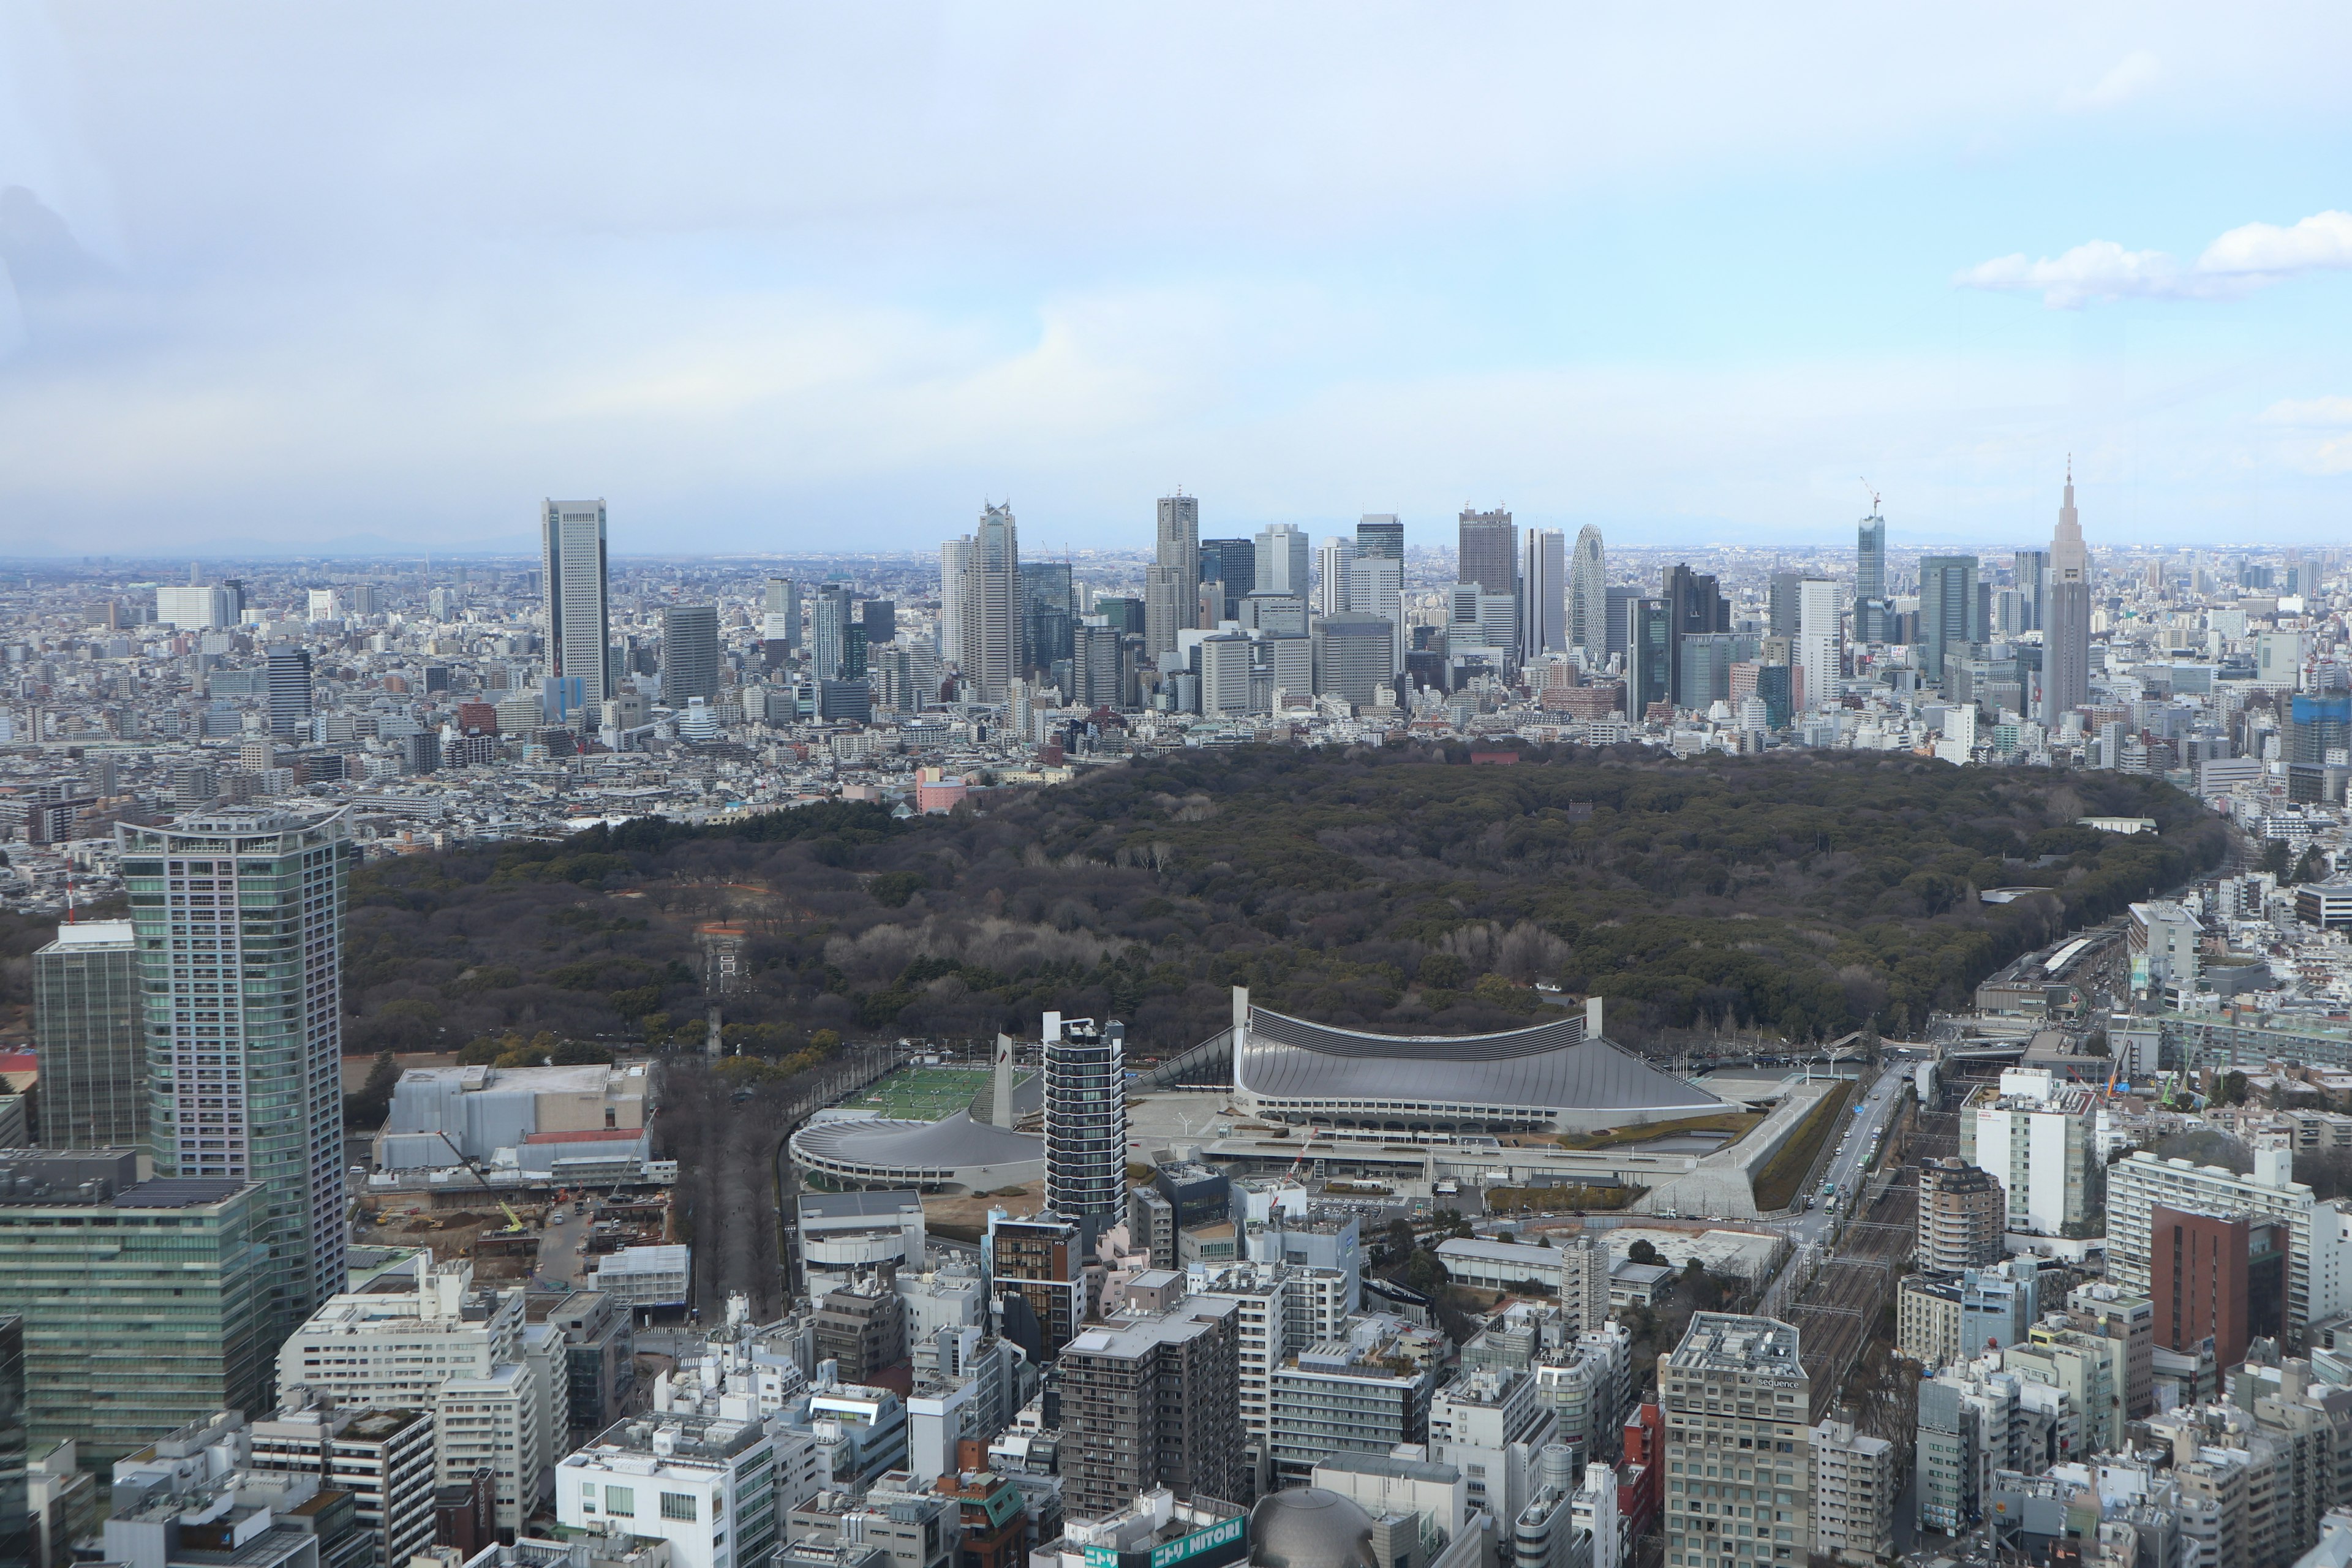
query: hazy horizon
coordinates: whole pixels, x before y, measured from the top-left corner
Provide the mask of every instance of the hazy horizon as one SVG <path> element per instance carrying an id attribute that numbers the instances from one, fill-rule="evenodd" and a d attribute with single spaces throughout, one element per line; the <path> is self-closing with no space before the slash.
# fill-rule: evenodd
<path id="1" fill-rule="evenodd" d="M 927 550 L 1007 495 L 1037 547 L 1134 547 L 1150 540 L 1152 498 L 1180 485 L 1201 497 L 1206 535 L 1292 521 L 1316 534 L 1391 510 L 1430 544 L 1466 502 L 1634 547 L 1844 546 L 1876 488 L 1895 546 L 2004 550 L 2046 541 L 2070 457 L 2092 547 L 2337 542 L 2352 476 L 2352 187 L 2340 73 L 2352 16 L 2314 7 L 1983 7 L 1936 15 L 1858 5 L 1590 16 L 1535 5 L 1436 11 L 1210 6 L 1149 15 L 1045 6 L 503 11 L 427 4 L 368 14 L 279 5 L 77 6 L 0 4 L 0 558 L 305 552 L 381 540 L 405 552 L 528 549 L 540 497 L 605 495 L 615 554 L 815 552 L 850 530 L 877 549 Z"/>

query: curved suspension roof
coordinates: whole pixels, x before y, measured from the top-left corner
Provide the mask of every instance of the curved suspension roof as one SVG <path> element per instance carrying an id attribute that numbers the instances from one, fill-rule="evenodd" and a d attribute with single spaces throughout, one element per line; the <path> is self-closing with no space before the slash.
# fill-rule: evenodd
<path id="1" fill-rule="evenodd" d="M 1598 1037 L 1587 1038 L 1581 1016 L 1566 1017 L 1517 1031 L 1469 1037 L 1388 1037 L 1323 1026 L 1252 1006 L 1247 1041 L 1235 1060 L 1235 1086 L 1245 1092 L 1276 1100 L 1376 1101 L 1412 1104 L 1579 1110 L 1674 1111 L 1699 1114 L 1728 1108 L 1727 1102 Z"/>

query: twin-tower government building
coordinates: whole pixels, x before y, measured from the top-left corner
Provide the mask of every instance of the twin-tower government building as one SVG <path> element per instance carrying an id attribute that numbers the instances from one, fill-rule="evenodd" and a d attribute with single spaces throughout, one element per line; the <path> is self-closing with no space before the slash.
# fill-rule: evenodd
<path id="1" fill-rule="evenodd" d="M 1045 1015 L 1039 1073 L 1016 1071 L 1010 1039 L 999 1037 L 995 1072 L 971 1104 L 933 1121 L 869 1116 L 814 1121 L 790 1140 L 795 1163 L 824 1185 L 982 1193 L 1045 1178 L 1075 1203 L 1078 1185 L 1098 1184 L 1117 1194 L 1129 1157 L 1126 1097 L 1132 1088 L 1229 1089 L 1234 1113 L 1269 1122 L 1349 1131 L 1486 1137 L 1586 1131 L 1707 1115 L 1738 1108 L 1602 1037 L 1597 997 L 1583 1009 L 1527 1028 L 1477 1036 L 1388 1036 L 1321 1025 L 1252 1005 L 1245 988 L 1234 988 L 1232 1026 L 1209 1040 L 1137 1075 L 1128 1069 L 1122 1025 Z M 1041 1120 L 1042 1135 L 1019 1129 Z"/>

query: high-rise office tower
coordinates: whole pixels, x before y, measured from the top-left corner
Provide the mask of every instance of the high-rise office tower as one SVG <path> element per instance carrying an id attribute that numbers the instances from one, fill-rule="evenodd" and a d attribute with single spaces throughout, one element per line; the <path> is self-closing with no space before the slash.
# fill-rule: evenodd
<path id="1" fill-rule="evenodd" d="M 1027 562 L 1019 563 L 1021 655 L 1021 668 L 1041 674 L 1048 673 L 1057 662 L 1072 658 L 1072 632 L 1077 610 L 1069 562 Z"/>
<path id="2" fill-rule="evenodd" d="M 1606 637 L 1604 664 L 1614 659 L 1622 668 L 1628 652 L 1627 634 L 1631 620 L 1631 606 L 1645 596 L 1638 587 L 1626 584 L 1610 584 L 1604 590 L 1604 604 L 1606 607 Z"/>
<path id="3" fill-rule="evenodd" d="M 1318 548 L 1316 594 L 1311 605 L 1316 614 L 1323 616 L 1344 613 L 1352 607 L 1350 598 L 1353 565 L 1359 555 L 1359 547 L 1338 535 L 1326 538 Z"/>
<path id="4" fill-rule="evenodd" d="M 1975 556 L 1932 555 L 1920 558 L 1919 642 L 1922 683 L 1942 687 L 1946 679 L 1946 661 L 1948 657 L 1966 658 L 1969 645 L 1986 640 L 1979 590 L 1979 563 Z"/>
<path id="5" fill-rule="evenodd" d="M 1046 1168 L 1045 1195 L 1048 1211 L 1081 1226 L 1090 1247 L 1095 1236 L 1124 1215 L 1129 1125 L 1124 1097 L 1124 1025 L 1116 1020 L 1068 1019 L 1049 1012 L 1045 1018 L 1043 1058 Z"/>
<path id="6" fill-rule="evenodd" d="M 963 614 L 969 593 L 969 578 L 972 564 L 973 542 L 969 535 L 941 543 L 941 611 L 939 626 L 939 653 L 941 659 L 960 664 L 964 653 Z"/>
<path id="7" fill-rule="evenodd" d="M 839 584 L 821 584 L 811 608 L 811 659 L 815 679 L 822 680 L 841 680 L 848 652 L 848 632 L 855 610 L 849 585 Z"/>
<path id="8" fill-rule="evenodd" d="M 1019 672 L 1021 588 L 1016 524 L 1009 507 L 986 506 L 973 538 L 971 566 L 966 574 L 962 623 L 964 652 L 960 663 L 980 702 L 1001 703 L 1007 700 Z"/>
<path id="9" fill-rule="evenodd" d="M 1798 584 L 1798 629 L 1793 658 L 1803 687 L 1801 707 L 1806 710 L 1834 710 L 1843 704 L 1843 616 L 1838 583 L 1825 578 L 1802 578 Z"/>
<path id="10" fill-rule="evenodd" d="M 26 1407 L 7 1427 L 20 1436 L 28 1429 L 39 1453 L 70 1438 L 85 1464 L 106 1466 L 223 1409 L 257 1409 L 269 1386 L 269 1350 L 282 1332 L 266 1310 L 274 1263 L 259 1235 L 263 1194 L 254 1184 L 230 1178 L 140 1181 L 138 1151 L 0 1150 L 0 1320 L 21 1313 L 26 1328 Z"/>
<path id="11" fill-rule="evenodd" d="M 1596 665 L 1605 661 L 1608 638 L 1606 631 L 1607 604 L 1604 548 L 1601 531 L 1589 523 L 1579 531 L 1569 569 L 1567 643 L 1569 647 L 1587 649 L 1587 658 Z"/>
<path id="12" fill-rule="evenodd" d="M 1754 1568 L 1758 1562 L 1802 1564 L 1811 1550 L 1814 1492 L 1812 1444 L 1810 1439 L 1810 1380 L 1800 1357 L 1798 1329 L 1774 1319 L 1702 1311 L 1693 1316 L 1680 1345 L 1659 1363 L 1659 1394 L 1665 1423 L 1668 1471 L 1685 1479 L 1685 1490 L 1668 1493 L 1664 1524 L 1667 1562 L 1682 1568 Z M 1756 1539 L 1736 1539 L 1730 1508 L 1740 1494 L 1748 1492 L 1771 1523 L 1755 1525 Z"/>
<path id="13" fill-rule="evenodd" d="M 2045 628 L 2046 581 L 2051 552 L 2045 550 L 2021 550 L 2014 552 L 2013 570 L 2017 589 L 2024 605 L 2019 631 L 2038 631 Z"/>
<path id="14" fill-rule="evenodd" d="M 859 605 L 859 613 L 869 647 L 878 647 L 895 640 L 897 634 L 896 604 L 893 600 L 877 598 L 865 601 Z M 1065 563 L 1061 567 L 1066 591 L 1068 568 Z"/>
<path id="15" fill-rule="evenodd" d="M 1307 534 L 1290 524 L 1273 524 L 1255 535 L 1255 590 L 1286 594 L 1305 602 L 1309 596 L 1309 548 Z"/>
<path id="16" fill-rule="evenodd" d="M 715 703 L 719 689 L 719 656 L 717 609 L 715 605 L 675 605 L 663 608 L 662 697 L 670 707 L 682 708 L 696 696 Z"/>
<path id="17" fill-rule="evenodd" d="M 1200 544 L 1198 498 L 1181 493 L 1158 499 L 1155 564 L 1190 572 L 1197 562 Z"/>
<path id="18" fill-rule="evenodd" d="M 788 577 L 771 577 L 766 582 L 761 632 L 763 641 L 775 650 L 770 658 L 772 663 L 776 654 L 787 655 L 797 650 L 801 638 L 801 595 L 798 582 Z"/>
<path id="19" fill-rule="evenodd" d="M 1389 675 L 1402 668 L 1408 633 L 1403 598 L 1403 561 L 1395 557 L 1358 557 L 1349 565 L 1347 613 L 1375 616 L 1390 621 L 1393 634 Z"/>
<path id="20" fill-rule="evenodd" d="M 1516 533 L 1511 514 L 1504 509 L 1483 512 L 1465 508 L 1458 520 L 1457 584 L 1478 584 L 1489 594 L 1508 596 L 1516 595 Z"/>
<path id="21" fill-rule="evenodd" d="M 1318 620 L 1313 630 L 1314 686 L 1317 693 L 1339 697 L 1358 706 L 1370 706 L 1381 684 L 1393 681 L 1397 668 L 1397 627 L 1391 620 L 1366 612 L 1345 612 Z"/>
<path id="22" fill-rule="evenodd" d="M 270 733 L 277 736 L 308 738 L 312 714 L 311 659 L 307 649 L 281 645 L 270 647 L 267 656 L 266 685 Z"/>
<path id="23" fill-rule="evenodd" d="M 146 1003 L 151 1141 L 157 1174 L 254 1182 L 264 1189 L 257 1231 L 271 1251 L 270 1318 L 282 1336 L 344 1283 L 346 1207 L 341 1085 L 341 942 L 347 859 L 352 847 L 340 814 L 313 819 L 267 809 L 232 809 L 184 816 L 169 826 L 117 828 L 121 862 L 139 941 Z"/>
<path id="24" fill-rule="evenodd" d="M 1875 511 L 1859 521 L 1857 528 L 1857 564 L 1854 594 L 1856 641 L 1864 643 L 1881 643 L 1888 640 L 1888 607 L 1885 590 L 1885 522 Z"/>
<path id="25" fill-rule="evenodd" d="M 1163 666 L 1177 648 L 1177 631 L 1196 626 L 1199 549 L 1198 499 L 1180 494 L 1160 498 L 1157 504 L 1155 563 L 1145 572 L 1145 652 Z"/>
<path id="26" fill-rule="evenodd" d="M 1073 701 L 1088 709 L 1118 708 L 1122 705 L 1121 632 L 1095 617 L 1089 617 L 1074 628 L 1072 657 Z"/>
<path id="27" fill-rule="evenodd" d="M 2044 580 L 2043 615 L 2042 723 L 2054 731 L 2064 716 L 2089 700 L 2089 657 L 2091 595 L 2087 552 L 2079 525 L 2070 464 Z"/>
<path id="28" fill-rule="evenodd" d="M 1240 600 L 1258 587 L 1258 544 L 1251 539 L 1212 539 L 1200 542 L 1198 581 L 1203 584 L 1215 583 L 1222 584 L 1222 602 L 1215 606 L 1216 620 L 1238 619 Z"/>
<path id="29" fill-rule="evenodd" d="M 1771 574 L 1769 590 L 1769 630 L 1773 637 L 1792 637 L 1798 634 L 1800 584 L 1804 575 L 1795 571 Z"/>
<path id="30" fill-rule="evenodd" d="M 1695 573 L 1685 563 L 1678 563 L 1666 572 L 1663 597 L 1668 605 L 1671 626 L 1668 653 L 1668 693 L 1679 692 L 1683 688 L 1681 667 L 1681 637 L 1687 636 L 1729 631 L 1729 606 L 1714 574 Z"/>
<path id="31" fill-rule="evenodd" d="M 549 674 L 580 680 L 583 707 L 594 710 L 612 694 L 608 668 L 610 641 L 607 589 L 605 503 L 600 500 L 545 500 L 542 520 L 542 580 L 547 622 Z"/>
<path id="32" fill-rule="evenodd" d="M 1531 529 L 1526 531 L 1521 575 L 1520 651 L 1528 659 L 1545 653 L 1563 653 L 1567 650 L 1568 595 L 1565 537 L 1560 531 Z"/>
<path id="33" fill-rule="evenodd" d="M 145 1027 L 136 936 L 129 920 L 60 925 L 54 941 L 33 954 L 36 1038 L 41 1062 L 40 1142 L 50 1149 L 143 1149 L 148 1142 L 149 1116 L 145 1088 Z"/>
<path id="34" fill-rule="evenodd" d="M 1640 722 L 1652 704 L 1670 701 L 1673 689 L 1673 614 L 1665 598 L 1637 596 L 1625 600 L 1627 627 L 1624 637 L 1625 700 L 1627 715 L 1633 721 Z"/>
<path id="35" fill-rule="evenodd" d="M 1364 514 L 1358 524 L 1356 537 L 1356 554 L 1402 561 L 1404 554 L 1404 527 L 1396 514 Z"/>

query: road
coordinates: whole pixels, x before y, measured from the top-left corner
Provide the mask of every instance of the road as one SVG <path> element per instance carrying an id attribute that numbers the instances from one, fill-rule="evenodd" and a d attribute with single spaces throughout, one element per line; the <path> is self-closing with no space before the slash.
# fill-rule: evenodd
<path id="1" fill-rule="evenodd" d="M 572 1205 L 567 1205 L 567 1215 L 562 1219 L 551 1218 L 541 1233 L 541 1243 L 535 1272 L 537 1281 L 546 1287 L 576 1285 L 586 1272 L 586 1259 L 579 1246 L 588 1234 L 589 1221 Z"/>
<path id="2" fill-rule="evenodd" d="M 1849 1213 L 1874 1137 L 1885 1129 L 1911 1079 L 1909 1058 L 1890 1057 L 1878 1077 L 1863 1097 L 1860 1114 L 1845 1114 L 1848 1125 L 1843 1142 L 1832 1157 L 1824 1177 L 1841 1195 L 1842 1210 Z M 1818 1206 L 1786 1223 L 1783 1232 L 1797 1247 L 1819 1243 L 1831 1233 L 1842 1215 L 1831 1214 L 1825 1207 Z"/>

